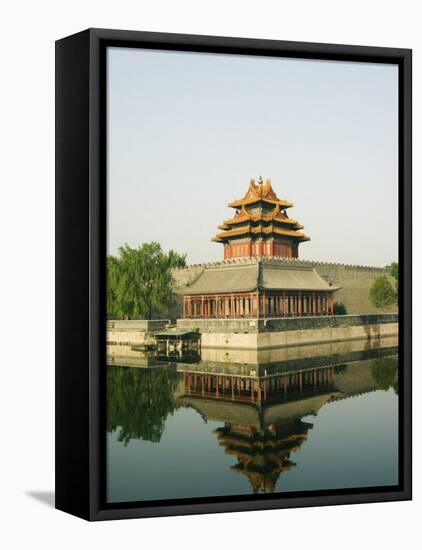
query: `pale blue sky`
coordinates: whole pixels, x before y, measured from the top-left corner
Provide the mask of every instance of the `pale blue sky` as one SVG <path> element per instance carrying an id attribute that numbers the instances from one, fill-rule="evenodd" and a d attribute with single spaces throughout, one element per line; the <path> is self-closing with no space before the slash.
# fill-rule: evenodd
<path id="1" fill-rule="evenodd" d="M 114 254 L 125 241 L 132 246 L 153 240 L 159 241 L 166 250 L 170 248 L 186 253 L 189 264 L 223 259 L 223 245 L 209 241 L 217 233 L 217 225 L 233 215 L 226 203 L 243 196 L 252 177 L 271 178 L 275 193 L 294 204 L 288 214 L 303 224 L 312 241 L 300 245 L 299 256 L 306 259 L 382 266 L 398 258 L 398 70 L 392 65 L 159 51 L 119 48 L 108 48 L 108 252 Z"/>

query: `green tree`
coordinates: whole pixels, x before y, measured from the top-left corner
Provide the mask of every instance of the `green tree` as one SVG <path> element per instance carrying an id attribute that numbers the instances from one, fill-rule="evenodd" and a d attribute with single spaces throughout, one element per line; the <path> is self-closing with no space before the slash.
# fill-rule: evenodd
<path id="1" fill-rule="evenodd" d="M 398 303 L 399 283 L 399 267 L 397 262 L 392 262 L 389 267 L 390 273 L 390 274 L 395 280 L 396 301 Z"/>
<path id="2" fill-rule="evenodd" d="M 120 304 L 119 299 L 121 292 L 119 288 L 120 278 L 120 265 L 118 259 L 110 255 L 107 259 L 106 269 L 107 277 L 107 287 L 106 298 L 107 316 L 114 319 L 122 317 L 122 313 L 119 308 Z"/>
<path id="3" fill-rule="evenodd" d="M 333 311 L 334 315 L 347 315 L 347 311 L 346 307 L 343 303 L 339 302 L 335 302 L 334 305 Z"/>
<path id="4" fill-rule="evenodd" d="M 388 276 L 383 275 L 376 278 L 373 282 L 369 290 L 369 298 L 372 304 L 376 307 L 384 310 L 396 302 L 396 294 L 394 289 L 387 277 Z"/>
<path id="5" fill-rule="evenodd" d="M 116 257 L 110 255 L 107 259 L 107 314 L 109 318 L 144 318 L 151 319 L 154 313 L 161 313 L 171 307 L 175 302 L 174 284 L 171 269 L 175 267 L 181 267 L 185 265 L 186 256 L 170 250 L 166 255 L 158 242 L 150 242 L 142 245 L 135 249 L 126 244 L 120 248 Z"/>

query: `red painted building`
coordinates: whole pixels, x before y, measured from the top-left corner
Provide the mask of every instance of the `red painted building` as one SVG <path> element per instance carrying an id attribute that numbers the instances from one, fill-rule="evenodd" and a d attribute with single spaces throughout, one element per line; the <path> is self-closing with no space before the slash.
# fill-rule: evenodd
<path id="1" fill-rule="evenodd" d="M 286 264 L 280 261 L 280 257 L 297 258 L 299 243 L 311 240 L 302 232 L 303 226 L 288 216 L 286 211 L 293 204 L 278 198 L 272 188 L 270 179 L 264 184 L 260 177 L 257 184 L 251 179 L 247 194 L 241 199 L 228 204 L 237 210 L 235 216 L 218 227 L 222 230 L 212 240 L 224 244 L 224 260 L 221 264 L 205 266 L 201 274 L 183 288 L 183 318 L 251 318 L 315 316 L 332 315 L 334 310 L 333 294 L 338 288 L 322 278 L 314 268 Z"/>

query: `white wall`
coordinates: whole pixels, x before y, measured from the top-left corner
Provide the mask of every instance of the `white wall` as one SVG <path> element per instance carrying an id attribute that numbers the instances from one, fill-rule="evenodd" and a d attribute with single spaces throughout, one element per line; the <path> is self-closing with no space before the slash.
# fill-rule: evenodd
<path id="1" fill-rule="evenodd" d="M 417 1 L 320 0 L 284 1 L 172 0 L 165 1 L 127 0 L 17 1 L 2 5 L 0 131 L 2 147 L 0 170 L 1 189 L 0 216 L 2 245 L 1 280 L 2 377 L 0 383 L 2 466 L 0 470 L 1 514 L 0 544 L 5 548 L 106 548 L 171 545 L 175 548 L 227 548 L 304 547 L 338 549 L 415 547 L 411 540 L 419 540 L 421 472 L 415 471 L 415 502 L 324 508 L 89 524 L 54 510 L 27 494 L 36 492 L 47 493 L 53 491 L 54 451 L 53 307 L 54 109 L 54 40 L 88 27 L 103 27 L 385 46 L 414 48 L 414 105 L 415 153 L 421 151 L 421 69 L 422 39 Z M 415 389 L 421 384 L 421 349 L 415 348 Z M 415 154 L 414 182 L 421 180 L 420 156 Z M 421 464 L 421 444 L 419 436 L 415 442 L 415 465 Z M 421 238 L 421 216 L 415 216 L 415 243 Z M 416 285 L 414 310 L 420 310 L 420 284 Z M 421 426 L 421 407 L 416 403 L 414 425 Z M 415 185 L 415 205 L 421 205 L 421 185 Z M 415 281 L 420 281 L 420 258 L 415 258 Z M 415 319 L 415 335 L 421 330 L 420 319 Z"/>

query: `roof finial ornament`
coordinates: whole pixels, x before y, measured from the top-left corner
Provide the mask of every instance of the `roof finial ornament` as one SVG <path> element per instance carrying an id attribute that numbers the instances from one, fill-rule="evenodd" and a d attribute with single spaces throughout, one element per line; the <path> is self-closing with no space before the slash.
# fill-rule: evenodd
<path id="1" fill-rule="evenodd" d="M 261 186 L 263 183 L 263 179 L 261 175 L 260 174 L 258 181 L 258 182 Z"/>

